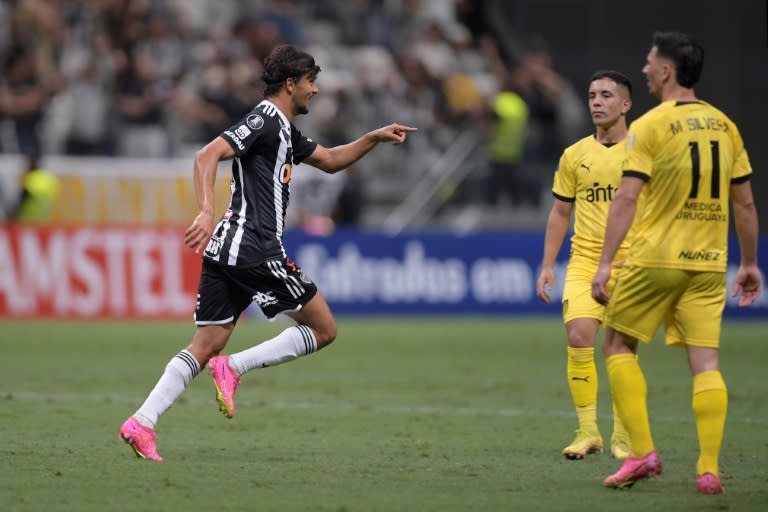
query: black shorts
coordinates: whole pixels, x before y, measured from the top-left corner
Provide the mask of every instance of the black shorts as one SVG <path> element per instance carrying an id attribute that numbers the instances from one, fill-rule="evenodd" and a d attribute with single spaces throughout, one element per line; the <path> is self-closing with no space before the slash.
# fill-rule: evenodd
<path id="1" fill-rule="evenodd" d="M 202 272 L 198 288 L 198 296 L 195 314 L 196 325 L 222 325 L 236 322 L 239 316 L 254 300 L 268 319 L 280 313 L 299 310 L 311 300 L 317 292 L 317 287 L 291 259 L 271 259 L 255 267 L 241 268 L 213 263 L 203 258 Z"/>

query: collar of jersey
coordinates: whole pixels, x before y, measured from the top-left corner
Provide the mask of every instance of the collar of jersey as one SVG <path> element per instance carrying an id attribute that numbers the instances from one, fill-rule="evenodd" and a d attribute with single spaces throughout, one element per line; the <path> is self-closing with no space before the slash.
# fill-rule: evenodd
<path id="1" fill-rule="evenodd" d="M 282 126 L 285 128 L 287 128 L 291 125 L 287 118 L 282 112 L 275 104 L 270 101 L 266 99 L 265 99 L 263 100 L 262 100 L 261 104 L 267 103 L 273 107 L 274 107 L 280 118 Z"/>

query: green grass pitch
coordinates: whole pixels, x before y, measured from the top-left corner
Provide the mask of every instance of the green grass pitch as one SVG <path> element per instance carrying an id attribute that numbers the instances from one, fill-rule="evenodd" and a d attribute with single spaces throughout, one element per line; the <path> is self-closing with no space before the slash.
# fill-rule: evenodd
<path id="1" fill-rule="evenodd" d="M 768 325 L 764 322 L 724 322 L 721 361 L 731 400 L 721 460 L 727 494 L 710 498 L 695 494 L 694 473 L 697 445 L 691 406 L 691 383 L 683 350 L 667 348 L 659 341 L 641 348 L 640 361 L 648 379 L 651 426 L 665 469 L 664 475 L 623 492 L 602 488 L 601 479 L 620 465 L 606 453 L 580 461 L 565 461 L 559 454 L 577 426 L 566 384 L 564 330 L 557 318 L 433 318 L 339 319 L 339 337 L 332 347 L 284 366 L 252 371 L 243 378 L 237 398 L 237 417 L 228 421 L 217 410 L 210 376 L 203 372 L 158 423 L 159 450 L 166 460 L 160 464 L 137 459 L 116 433 L 122 421 L 139 406 L 172 356 L 187 344 L 194 328 L 192 323 L 135 322 L 131 323 L 0 322 L 0 511 L 386 511 L 722 511 L 763 511 L 768 507 Z M 239 351 L 275 334 L 288 324 L 243 320 L 230 341 L 227 352 Z M 610 437 L 612 421 L 603 357 L 598 355 L 600 427 L 605 438 Z"/>

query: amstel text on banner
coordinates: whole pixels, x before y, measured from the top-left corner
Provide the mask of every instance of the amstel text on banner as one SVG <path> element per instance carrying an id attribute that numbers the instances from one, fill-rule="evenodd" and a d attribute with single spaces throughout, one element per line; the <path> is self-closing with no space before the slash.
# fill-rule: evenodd
<path id="1" fill-rule="evenodd" d="M 0 226 L 0 317 L 112 318 L 147 317 L 166 318 L 190 318 L 194 310 L 201 258 L 183 246 L 183 229 L 172 227 L 83 227 L 41 228 Z"/>

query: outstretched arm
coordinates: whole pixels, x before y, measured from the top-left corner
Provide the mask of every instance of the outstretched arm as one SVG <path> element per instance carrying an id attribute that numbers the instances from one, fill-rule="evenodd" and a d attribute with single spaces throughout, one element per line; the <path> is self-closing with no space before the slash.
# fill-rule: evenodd
<path id="1" fill-rule="evenodd" d="M 234 150 L 222 137 L 218 137 L 201 149 L 195 154 L 194 169 L 194 186 L 200 212 L 185 232 L 185 244 L 197 253 L 206 246 L 213 232 L 214 227 L 215 209 L 214 201 L 215 197 L 214 188 L 219 161 L 229 159 L 234 156 Z"/>
<path id="2" fill-rule="evenodd" d="M 761 292 L 761 277 L 757 264 L 758 219 L 750 183 L 748 182 L 733 184 L 731 188 L 731 196 L 733 203 L 734 224 L 739 241 L 741 258 L 739 268 L 734 283 L 732 296 L 739 296 L 739 306 L 743 307 L 751 305 L 759 296 Z"/>
<path id="3" fill-rule="evenodd" d="M 367 133 L 356 140 L 350 143 L 330 148 L 318 145 L 312 154 L 306 158 L 305 162 L 328 173 L 334 173 L 347 168 L 363 157 L 379 143 L 384 142 L 391 142 L 396 145 L 402 144 L 406 140 L 408 132 L 416 132 L 417 128 L 395 123 Z"/>

